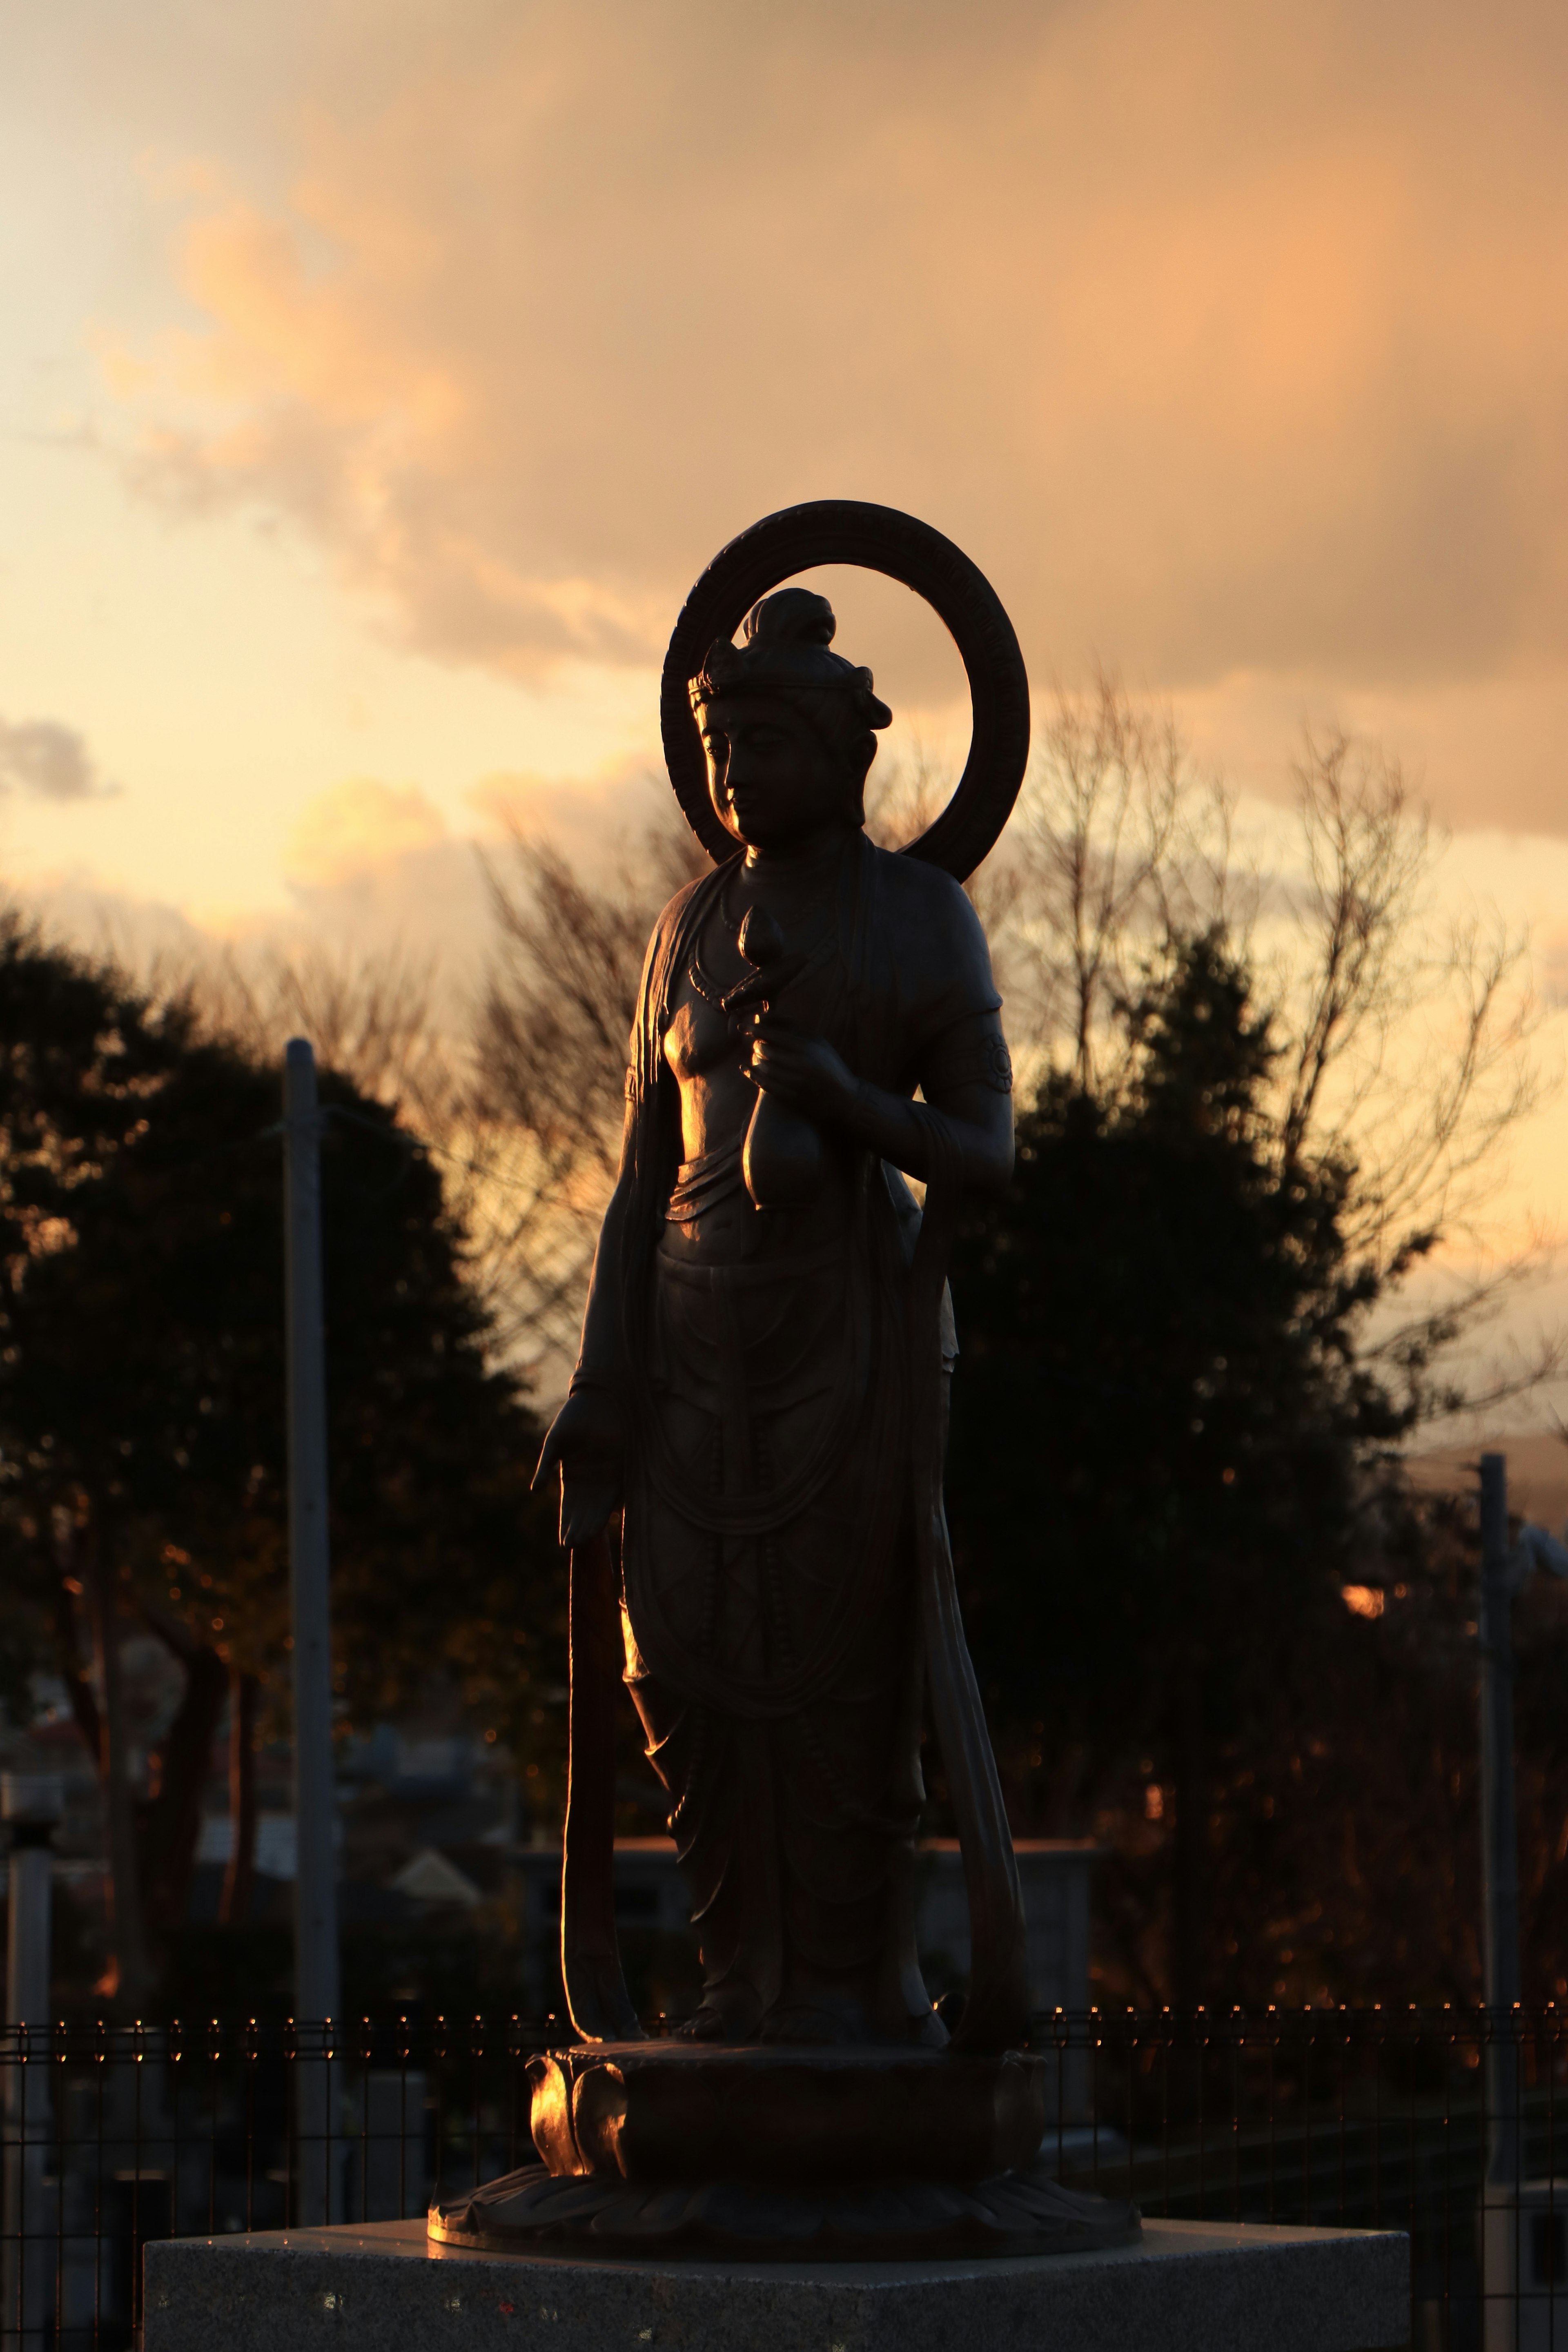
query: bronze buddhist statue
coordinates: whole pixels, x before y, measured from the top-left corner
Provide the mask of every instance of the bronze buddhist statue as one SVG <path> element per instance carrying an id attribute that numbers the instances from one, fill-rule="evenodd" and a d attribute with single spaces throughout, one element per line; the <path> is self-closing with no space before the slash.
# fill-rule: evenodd
<path id="1" fill-rule="evenodd" d="M 900 2232 L 832 2206 L 900 2172 L 928 2181 L 1002 2174 L 1034 2207 L 948 2221 L 952 2243 L 994 2251 L 1103 2242 L 1136 2221 L 1057 2191 L 1029 2170 L 1044 2115 L 1044 2062 L 1018 2054 L 1028 2028 L 1023 1913 L 1002 1799 L 956 1603 L 941 1488 L 949 1384 L 957 1348 L 944 1266 L 961 1195 L 1005 1189 L 1013 1162 L 1011 1072 L 985 939 L 961 881 L 996 835 L 1016 793 L 1027 748 L 1027 688 L 1011 626 L 982 574 L 936 532 L 889 509 L 827 501 L 768 519 L 726 549 L 688 601 L 666 667 L 664 718 L 673 782 L 716 866 L 664 908 L 649 942 L 631 1041 L 621 1171 L 600 1234 L 578 1364 L 539 1465 L 561 1479 L 561 1539 L 572 1549 L 572 1760 L 563 1905 L 563 1978 L 582 2047 L 535 2062 L 534 2135 L 549 2173 L 515 2176 L 432 2223 L 453 2241 L 555 2242 L 569 2183 L 599 2242 L 649 2235 L 625 2210 L 582 2207 L 582 2179 L 688 2185 L 694 2202 L 668 2245 L 766 2249 L 775 2231 L 837 2252 L 897 2248 Z M 749 597 L 741 643 L 731 641 L 742 594 L 827 560 L 866 562 L 921 587 L 954 630 L 974 692 L 975 734 L 963 782 L 944 816 L 905 853 L 878 849 L 863 832 L 865 781 L 889 713 L 868 672 L 838 654 L 828 601 L 798 585 Z M 701 1941 L 702 1998 L 675 2042 L 642 2043 L 616 1954 L 611 1876 L 614 1683 L 622 1676 L 638 1710 Z M 914 1879 L 928 1711 L 957 1818 L 972 1912 L 972 1981 L 952 2035 L 923 1985 L 914 1932 Z M 775 2206 L 738 2216 L 725 2174 L 773 2185 Z M 812 2226 L 779 2223 L 778 2195 L 814 2193 L 829 2197 Z"/>

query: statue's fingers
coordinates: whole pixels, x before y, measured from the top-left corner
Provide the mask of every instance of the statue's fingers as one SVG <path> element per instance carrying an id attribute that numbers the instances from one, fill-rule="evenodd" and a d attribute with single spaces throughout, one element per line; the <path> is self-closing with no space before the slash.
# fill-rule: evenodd
<path id="1" fill-rule="evenodd" d="M 562 1460 L 562 1451 L 553 1424 L 544 1439 L 535 1470 L 531 1480 L 531 1492 L 536 1490 L 552 1470 L 559 1465 Z"/>
<path id="2" fill-rule="evenodd" d="M 595 1481 L 584 1490 L 574 1483 L 569 1493 L 563 1486 L 560 1527 L 560 1541 L 563 1548 L 577 1549 L 603 1532 L 614 1507 L 614 1492 L 605 1482 Z"/>
<path id="3" fill-rule="evenodd" d="M 752 1075 L 764 1090 L 781 1095 L 798 1091 L 805 1076 L 802 1056 L 795 1055 L 775 1050 L 753 1056 Z"/>

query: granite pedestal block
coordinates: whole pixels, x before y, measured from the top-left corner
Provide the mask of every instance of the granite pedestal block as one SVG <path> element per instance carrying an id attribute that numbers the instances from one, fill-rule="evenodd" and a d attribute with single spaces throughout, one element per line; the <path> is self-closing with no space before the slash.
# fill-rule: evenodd
<path id="1" fill-rule="evenodd" d="M 1402 2234 L 1147 2221 L 1140 2243 L 1101 2252 L 960 2263 L 796 2265 L 603 2263 L 499 2255 L 431 2243 L 423 2221 L 149 2243 L 146 2249 L 144 2352 L 1367 2352 L 1406 2344 L 1409 2321 L 1408 2242 Z"/>

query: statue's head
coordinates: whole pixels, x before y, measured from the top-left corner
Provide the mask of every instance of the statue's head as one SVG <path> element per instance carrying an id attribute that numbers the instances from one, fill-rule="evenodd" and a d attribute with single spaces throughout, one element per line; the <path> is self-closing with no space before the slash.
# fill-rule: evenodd
<path id="1" fill-rule="evenodd" d="M 864 782 L 876 750 L 876 732 L 890 724 L 891 710 L 875 695 L 871 673 L 830 650 L 837 622 L 827 599 L 804 588 L 790 586 L 762 599 L 746 617 L 742 646 L 720 638 L 711 645 L 689 690 L 707 752 L 710 795 L 720 820 L 737 841 L 767 848 L 784 844 L 836 818 L 856 829 L 864 822 Z"/>

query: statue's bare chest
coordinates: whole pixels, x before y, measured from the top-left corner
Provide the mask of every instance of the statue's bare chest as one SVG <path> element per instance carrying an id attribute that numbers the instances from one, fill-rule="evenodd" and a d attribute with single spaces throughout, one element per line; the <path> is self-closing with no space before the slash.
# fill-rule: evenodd
<path id="1" fill-rule="evenodd" d="M 664 1058 L 680 1086 L 709 1078 L 725 1066 L 739 1073 L 743 1048 L 733 1032 L 731 1017 L 699 993 L 689 972 L 684 974 L 673 993 L 673 1010 L 662 1041 Z"/>

